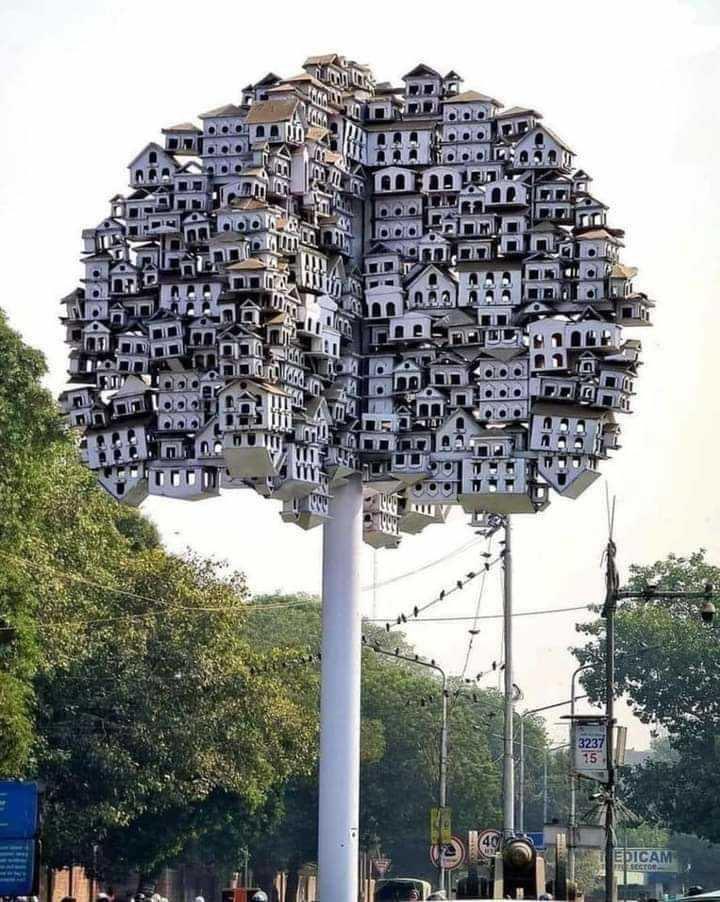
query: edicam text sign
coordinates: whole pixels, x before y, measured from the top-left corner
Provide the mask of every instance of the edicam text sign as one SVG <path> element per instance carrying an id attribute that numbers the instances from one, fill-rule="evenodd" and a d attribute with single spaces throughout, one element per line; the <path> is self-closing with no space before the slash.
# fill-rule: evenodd
<path id="1" fill-rule="evenodd" d="M 624 849 L 615 849 L 615 861 L 616 869 L 621 869 L 626 866 L 628 871 L 643 872 L 655 872 L 678 873 L 680 869 L 677 853 L 673 850 L 664 848 L 632 848 Z"/>

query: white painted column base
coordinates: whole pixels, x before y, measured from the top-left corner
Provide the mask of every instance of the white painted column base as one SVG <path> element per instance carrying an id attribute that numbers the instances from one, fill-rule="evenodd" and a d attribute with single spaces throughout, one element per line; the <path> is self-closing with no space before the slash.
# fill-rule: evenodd
<path id="1" fill-rule="evenodd" d="M 318 856 L 320 902 L 357 902 L 358 885 L 359 779 L 361 631 L 359 567 L 362 537 L 362 484 L 358 477 L 335 489 L 330 504 L 331 519 L 323 528 L 322 651 L 321 682 Z"/>

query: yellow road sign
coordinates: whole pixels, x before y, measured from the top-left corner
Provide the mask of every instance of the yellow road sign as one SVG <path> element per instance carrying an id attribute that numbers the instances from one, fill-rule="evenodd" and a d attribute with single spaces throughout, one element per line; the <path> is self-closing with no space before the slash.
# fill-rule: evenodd
<path id="1" fill-rule="evenodd" d="M 451 810 L 448 806 L 444 808 L 432 808 L 430 820 L 430 834 L 431 844 L 445 844 L 450 843 L 452 839 L 451 818 Z"/>

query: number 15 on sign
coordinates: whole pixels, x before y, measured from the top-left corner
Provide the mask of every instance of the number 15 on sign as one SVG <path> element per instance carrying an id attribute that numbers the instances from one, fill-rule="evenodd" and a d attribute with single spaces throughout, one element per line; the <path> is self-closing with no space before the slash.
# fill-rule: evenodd
<path id="1" fill-rule="evenodd" d="M 607 766 L 606 745 L 606 733 L 604 724 L 600 723 L 577 723 L 575 727 L 575 768 L 579 773 L 605 770 Z"/>

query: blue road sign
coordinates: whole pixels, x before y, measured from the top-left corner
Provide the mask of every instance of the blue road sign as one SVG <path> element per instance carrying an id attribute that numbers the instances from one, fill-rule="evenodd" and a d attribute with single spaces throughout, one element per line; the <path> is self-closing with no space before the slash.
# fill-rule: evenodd
<path id="1" fill-rule="evenodd" d="M 34 893 L 36 839 L 8 839 L 0 838 L 0 896 L 29 896 Z"/>
<path id="2" fill-rule="evenodd" d="M 544 841 L 544 836 L 543 832 L 530 832 L 523 835 L 530 839 L 536 849 L 541 850 L 545 848 Z"/>
<path id="3" fill-rule="evenodd" d="M 36 783 L 21 783 L 15 780 L 0 780 L 0 839 L 29 839 L 37 835 L 38 829 L 38 791 Z"/>
<path id="4" fill-rule="evenodd" d="M 38 830 L 38 788 L 36 783 L 13 781 L 0 781 L 0 839 L 10 838 L 19 839 L 36 837 Z"/>

